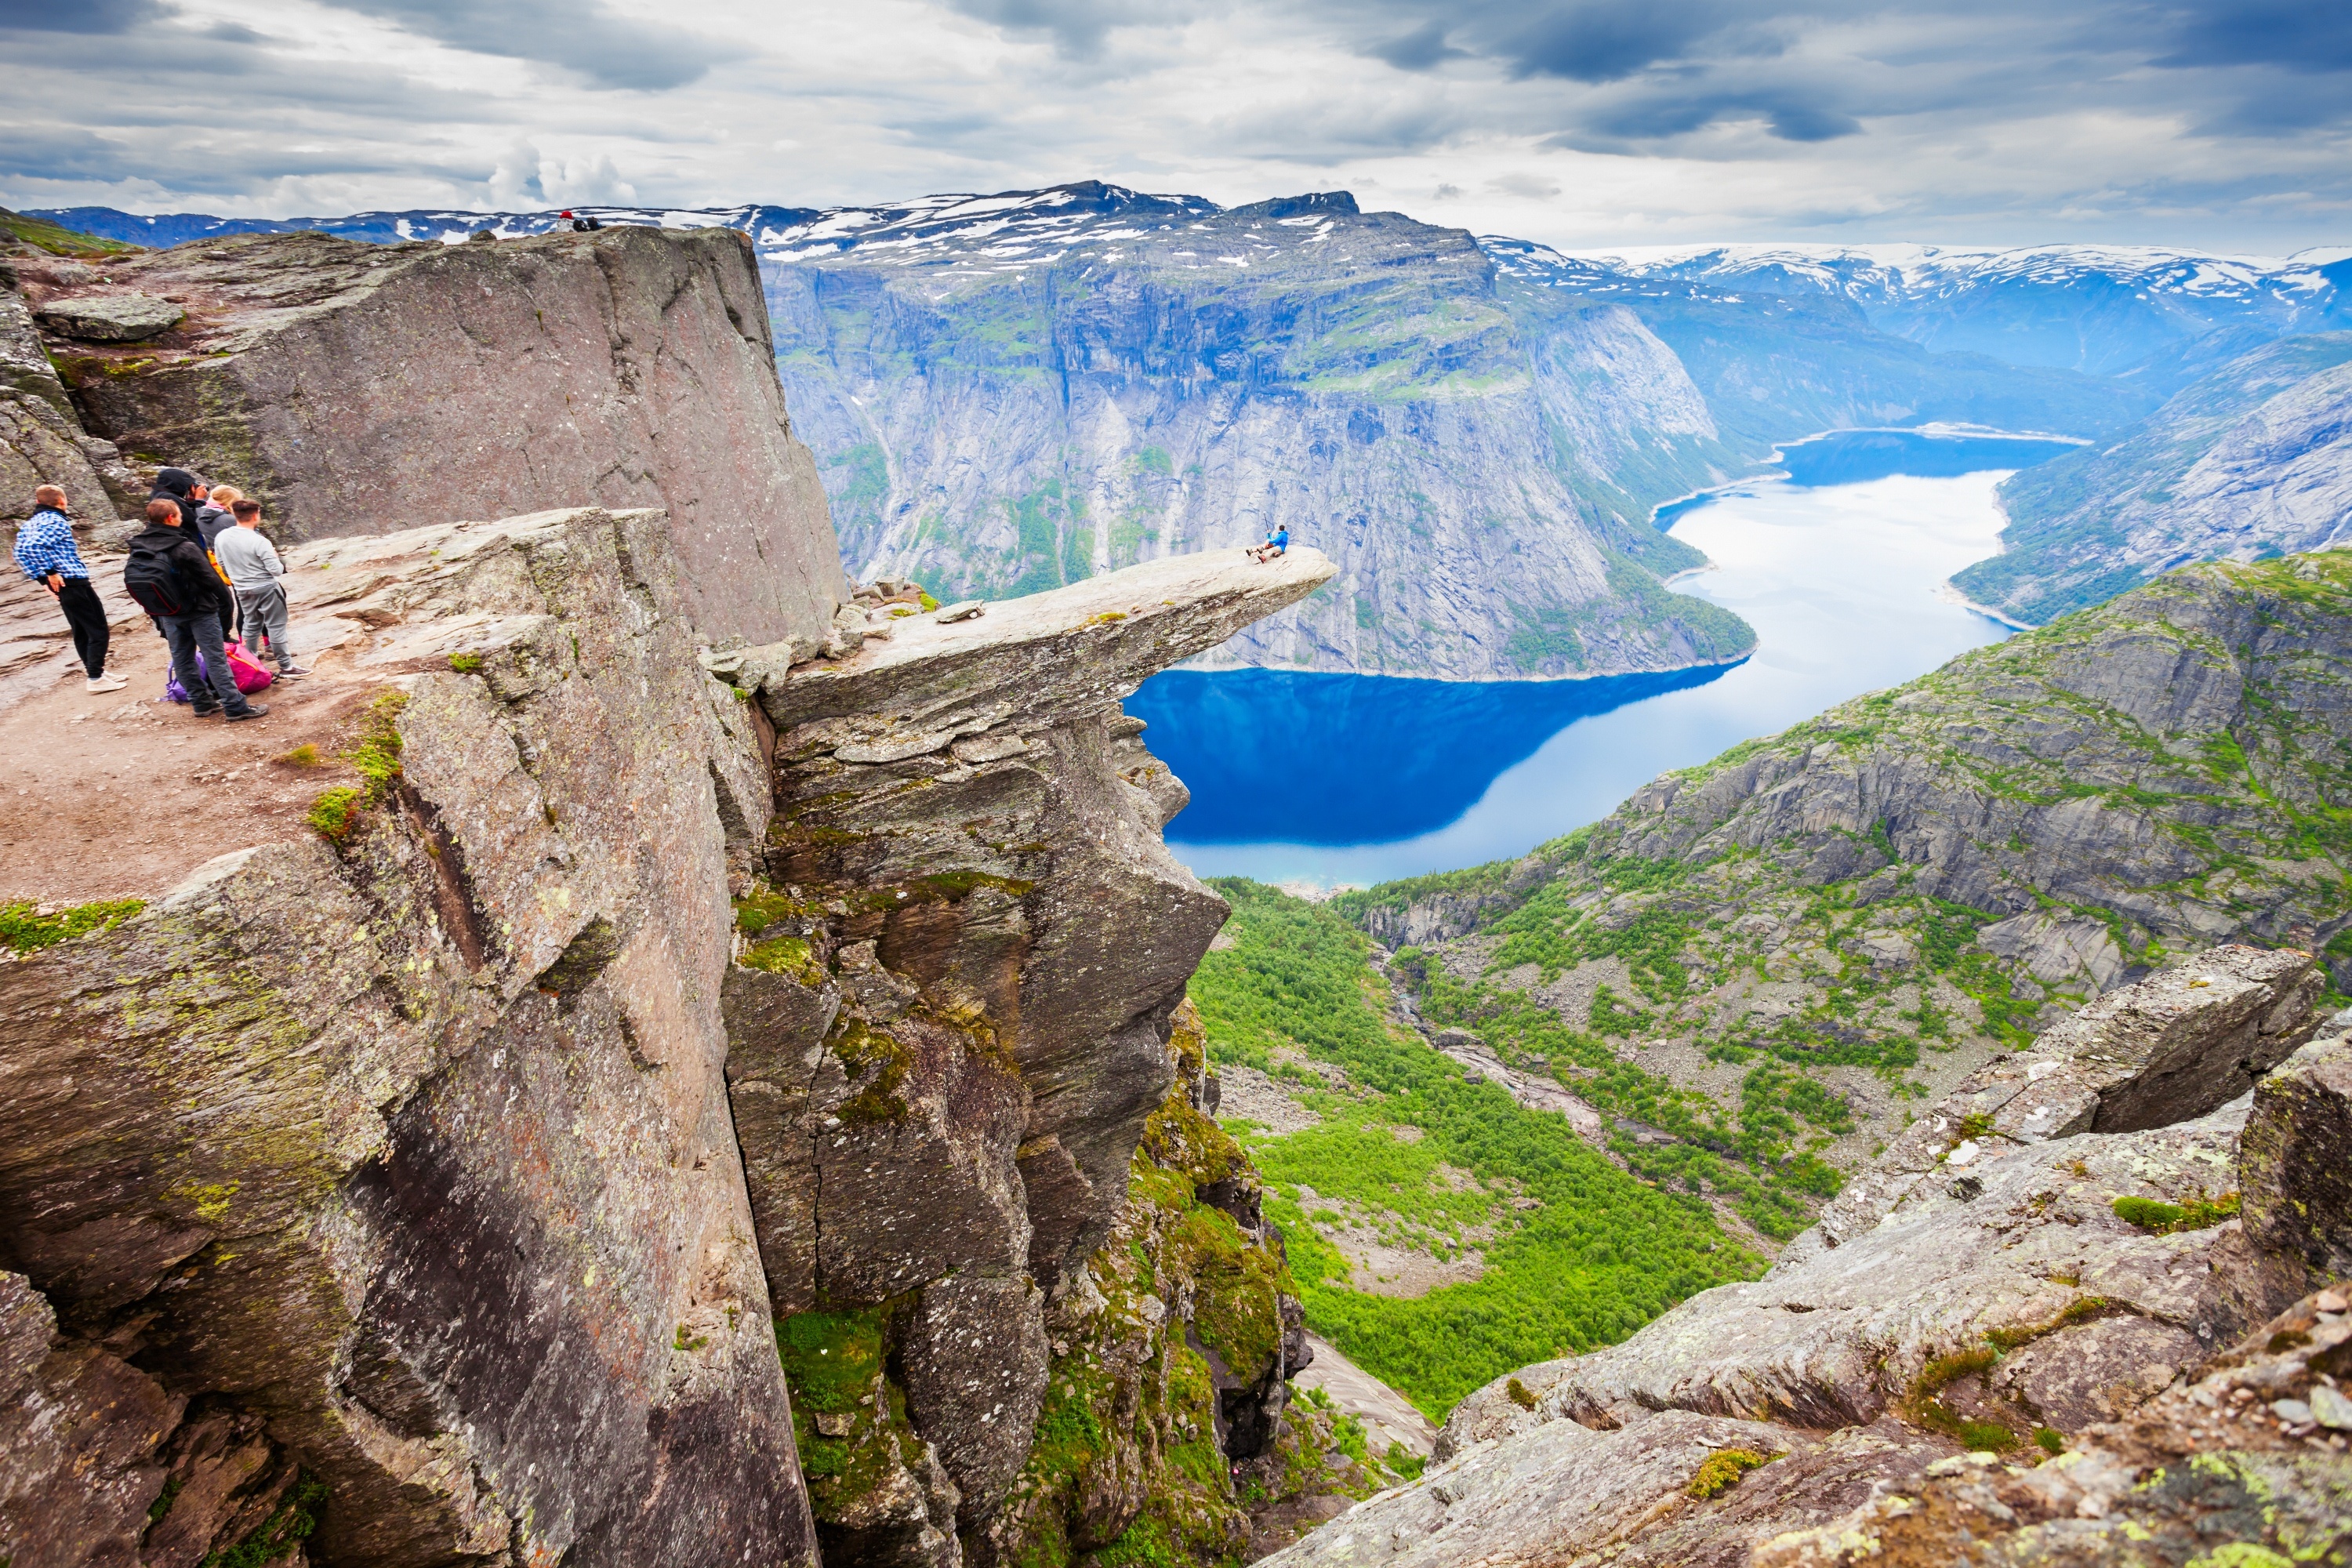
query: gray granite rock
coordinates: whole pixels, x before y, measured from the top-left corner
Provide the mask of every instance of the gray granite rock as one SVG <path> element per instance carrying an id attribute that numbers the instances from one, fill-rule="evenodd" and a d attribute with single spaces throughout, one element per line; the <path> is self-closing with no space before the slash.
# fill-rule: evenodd
<path id="1" fill-rule="evenodd" d="M 100 343 L 131 343 L 157 337 L 184 320 L 187 312 L 179 303 L 135 291 L 71 296 L 47 300 L 36 313 L 41 327 L 58 335 Z"/>
<path id="2" fill-rule="evenodd" d="M 2352 1037 L 2338 1037 L 2306 1044 L 2256 1089 L 2242 1155 L 2244 1223 L 2248 1232 L 2263 1247 L 2300 1263 L 2317 1280 L 2352 1277 Z"/>
<path id="3" fill-rule="evenodd" d="M 308 594 L 367 628 L 351 666 L 401 704 L 375 720 L 398 733 L 400 771 L 339 845 L 311 834 L 215 859 L 122 926 L 0 968 L 0 1241 L 73 1334 L 146 1333 L 179 1390 L 252 1410 L 333 1493 L 313 1545 L 332 1562 L 427 1564 L 528 1554 L 603 1562 L 812 1561 L 814 1546 L 725 1086 L 720 993 L 732 945 L 725 893 L 730 856 L 746 864 L 768 820 L 759 733 L 748 706 L 699 669 L 677 563 L 660 514 L 588 510 L 334 542 L 289 552 Z"/>
<path id="4" fill-rule="evenodd" d="M 106 282 L 70 289 L 76 310 L 131 293 L 183 296 L 188 318 L 166 344 L 118 349 L 60 339 L 53 344 L 90 432 L 266 498 L 273 522 L 296 540 L 387 533 L 424 525 L 583 505 L 666 508 L 688 616 L 704 639 L 823 637 L 846 591 L 814 459 L 793 434 L 782 398 L 756 263 L 743 237 L 727 230 L 615 228 L 476 246 L 374 246 L 310 232 L 226 237 L 109 263 Z"/>

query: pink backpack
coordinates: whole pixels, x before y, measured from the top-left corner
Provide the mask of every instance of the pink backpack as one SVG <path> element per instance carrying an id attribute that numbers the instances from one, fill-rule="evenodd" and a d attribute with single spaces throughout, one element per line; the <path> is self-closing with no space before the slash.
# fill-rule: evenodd
<path id="1" fill-rule="evenodd" d="M 274 674 L 247 656 L 239 641 L 230 638 L 225 646 L 233 678 L 239 691 L 248 695 L 265 689 L 274 682 Z M 175 675 L 168 679 L 164 694 L 173 702 L 189 702 L 190 699 Z M 204 657 L 200 651 L 195 657 L 200 670 L 205 668 Z"/>

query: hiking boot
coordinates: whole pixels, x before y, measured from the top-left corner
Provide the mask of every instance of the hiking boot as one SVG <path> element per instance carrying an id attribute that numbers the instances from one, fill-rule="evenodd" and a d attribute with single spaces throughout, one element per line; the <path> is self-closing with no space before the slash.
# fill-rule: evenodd
<path id="1" fill-rule="evenodd" d="M 192 707 L 191 711 L 194 717 L 202 719 L 218 716 L 224 710 L 216 704 L 209 707 Z"/>
<path id="2" fill-rule="evenodd" d="M 277 669 L 275 675 L 277 679 L 297 679 L 304 677 L 312 673 L 310 669 L 288 664 Z"/>
<path id="3" fill-rule="evenodd" d="M 110 673 L 89 679 L 86 682 L 85 690 L 91 693 L 103 693 L 124 689 L 129 683 L 126 678 Z"/>
<path id="4" fill-rule="evenodd" d="M 266 704 L 248 704 L 245 709 L 228 713 L 227 720 L 232 722 L 259 718 L 268 715 L 269 709 Z"/>

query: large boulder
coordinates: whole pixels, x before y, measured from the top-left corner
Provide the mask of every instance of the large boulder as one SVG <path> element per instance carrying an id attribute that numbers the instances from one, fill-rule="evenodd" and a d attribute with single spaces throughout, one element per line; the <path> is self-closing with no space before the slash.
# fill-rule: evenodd
<path id="1" fill-rule="evenodd" d="M 2302 1266 L 2318 1281 L 2352 1276 L 2352 1037 L 2338 1037 L 2305 1046 L 2258 1088 L 2244 1138 L 2241 1171 L 2246 1231 L 2265 1249 Z"/>
<path id="2" fill-rule="evenodd" d="M 812 1563 L 815 1550 L 723 1077 L 730 867 L 747 867 L 768 817 L 758 726 L 743 701 L 699 670 L 677 562 L 660 513 L 583 510 L 296 548 L 289 562 L 306 595 L 370 629 L 347 658 L 378 689 L 353 715 L 373 780 L 362 794 L 321 799 L 322 832 L 242 849 L 204 865 L 129 921 L 0 968 L 0 1246 L 71 1334 L 97 1343 L 136 1342 L 168 1394 L 257 1417 L 329 1493 L 314 1545 L 329 1561 L 369 1565 L 526 1561 Z"/>
<path id="3" fill-rule="evenodd" d="M 134 346 L 109 347 L 58 336 L 53 344 L 89 429 L 127 450 L 154 454 L 260 497 L 284 536 L 299 540 L 388 533 L 424 524 L 584 505 L 666 509 L 688 611 L 703 637 L 764 642 L 823 630 L 845 588 L 814 460 L 793 434 L 783 406 L 757 266 L 745 237 L 727 228 L 681 232 L 625 227 L 491 244 L 373 246 L 312 233 L 227 237 L 152 252 L 26 288 L 45 321 L 89 324 L 133 296 L 168 297 L 185 320 Z"/>

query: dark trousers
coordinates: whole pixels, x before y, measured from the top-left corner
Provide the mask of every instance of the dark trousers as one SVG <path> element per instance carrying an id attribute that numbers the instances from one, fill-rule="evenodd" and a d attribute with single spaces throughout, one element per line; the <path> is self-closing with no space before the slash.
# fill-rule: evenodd
<path id="1" fill-rule="evenodd" d="M 66 577 L 56 597 L 70 626 L 77 652 L 89 679 L 96 679 L 102 676 L 110 641 L 108 617 L 97 593 L 88 579 Z"/>
<path id="2" fill-rule="evenodd" d="M 158 617 L 158 623 L 170 647 L 173 672 L 199 714 L 225 708 L 231 713 L 242 713 L 249 704 L 236 687 L 224 646 L 220 617 L 215 608 L 207 606 L 187 616 Z M 200 651 L 204 657 L 205 674 L 198 674 L 195 657 Z"/>

